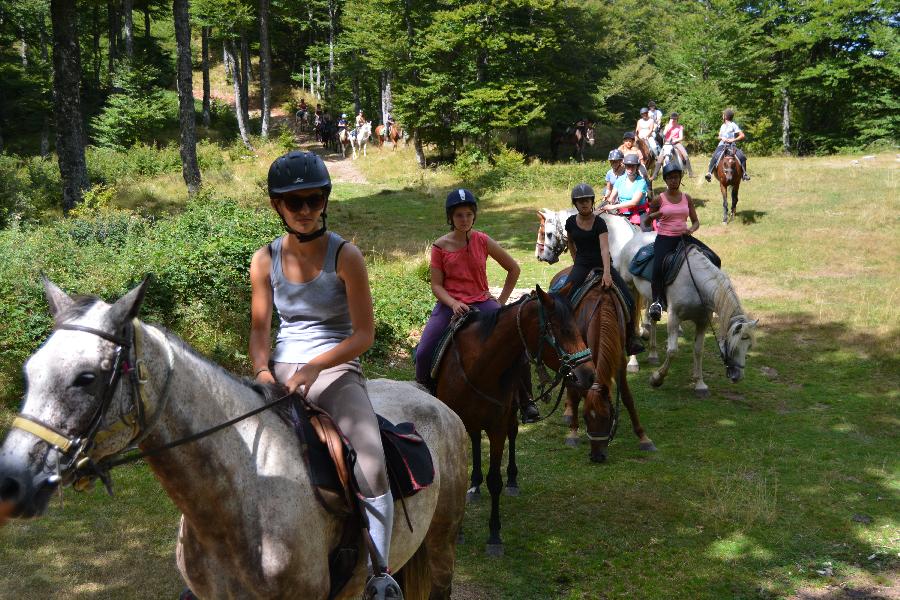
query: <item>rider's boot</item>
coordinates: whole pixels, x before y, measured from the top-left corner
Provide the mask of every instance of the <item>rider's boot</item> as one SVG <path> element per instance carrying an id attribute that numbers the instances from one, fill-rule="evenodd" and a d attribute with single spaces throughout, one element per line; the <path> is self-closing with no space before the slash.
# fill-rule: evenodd
<path id="1" fill-rule="evenodd" d="M 403 600 L 403 595 L 398 584 L 386 569 L 389 564 L 389 555 L 394 514 L 394 501 L 391 490 L 384 494 L 377 497 L 362 499 L 361 503 L 368 519 L 370 535 L 376 552 L 384 567 L 374 565 L 370 555 L 370 568 L 372 573 L 366 583 L 363 596 L 365 600 Z"/>
<path id="2" fill-rule="evenodd" d="M 531 383 L 531 371 L 530 367 L 524 370 L 517 394 L 521 422 L 525 424 L 537 422 L 540 418 L 540 413 L 538 408 L 533 399 Z"/>
<path id="3" fill-rule="evenodd" d="M 746 172 L 744 172 L 742 176 L 742 180 L 747 181 L 751 180 L 750 179 L 750 175 Z"/>
<path id="4" fill-rule="evenodd" d="M 704 176 L 704 177 L 707 182 L 711 182 L 711 177 L 712 177 L 710 172 L 707 172 Z"/>
<path id="5" fill-rule="evenodd" d="M 657 322 L 661 319 L 662 309 L 662 305 L 659 299 L 655 299 L 653 303 L 649 306 L 649 315 L 652 321 Z"/>

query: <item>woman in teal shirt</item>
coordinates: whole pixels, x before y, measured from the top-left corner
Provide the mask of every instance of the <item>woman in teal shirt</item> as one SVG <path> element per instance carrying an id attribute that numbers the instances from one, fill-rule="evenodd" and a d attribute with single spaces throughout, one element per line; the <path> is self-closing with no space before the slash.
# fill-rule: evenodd
<path id="1" fill-rule="evenodd" d="M 616 211 L 626 216 L 630 222 L 641 226 L 642 231 L 652 231 L 651 227 L 643 222 L 641 216 L 649 210 L 648 188 L 646 180 L 637 172 L 640 162 L 636 154 L 629 154 L 624 157 L 625 174 L 618 177 L 615 182 L 607 204 L 601 206 L 599 210 L 607 212 Z"/>

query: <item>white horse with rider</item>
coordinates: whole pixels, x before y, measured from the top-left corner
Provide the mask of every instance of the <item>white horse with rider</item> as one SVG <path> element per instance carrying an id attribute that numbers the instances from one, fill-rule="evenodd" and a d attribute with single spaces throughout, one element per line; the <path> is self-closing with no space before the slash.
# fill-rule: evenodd
<path id="1" fill-rule="evenodd" d="M 367 156 L 367 145 L 372 132 L 371 122 L 368 121 L 360 125 L 350 133 L 350 139 L 353 150 L 353 158 L 356 159 L 361 151 L 363 156 Z"/>

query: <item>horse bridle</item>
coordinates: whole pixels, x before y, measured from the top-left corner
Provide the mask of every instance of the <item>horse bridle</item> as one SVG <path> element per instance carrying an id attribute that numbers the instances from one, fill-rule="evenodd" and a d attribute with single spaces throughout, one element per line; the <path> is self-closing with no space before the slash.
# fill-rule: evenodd
<path id="1" fill-rule="evenodd" d="M 545 343 L 556 352 L 561 364 L 558 371 L 559 379 L 569 377 L 575 368 L 589 361 L 591 357 L 591 352 L 589 348 L 573 353 L 566 352 L 556 339 L 545 313 L 543 304 L 538 301 L 538 349 L 534 356 L 529 353 L 526 339 L 521 326 L 521 312 L 526 303 L 537 300 L 536 295 L 528 295 L 519 305 L 516 316 L 517 331 L 522 342 L 526 358 L 538 368 L 543 367 L 542 354 Z"/>
<path id="2" fill-rule="evenodd" d="M 124 448 L 134 447 L 144 439 L 158 422 L 166 408 L 174 363 L 172 349 L 166 341 L 167 359 L 167 371 L 158 402 L 160 403 L 152 417 L 148 420 L 149 404 L 145 386 L 150 379 L 142 358 L 143 326 L 135 319 L 126 325 L 124 337 L 83 325 L 68 323 L 58 325 L 55 330 L 70 330 L 88 333 L 113 343 L 116 347 L 112 366 L 97 407 L 84 434 L 79 436 L 70 436 L 51 425 L 35 417 L 21 413 L 15 417 L 12 427 L 26 431 L 51 445 L 59 453 L 56 472 L 48 481 L 52 486 L 73 478 L 76 489 L 85 489 L 93 477 L 99 478 L 112 495 L 111 481 L 105 464 L 127 451 L 122 449 L 96 463 L 89 453 L 101 442 L 124 429 L 130 430 L 130 437 Z M 120 416 L 118 421 L 106 429 L 101 429 L 123 375 L 131 382 L 132 409 Z"/>

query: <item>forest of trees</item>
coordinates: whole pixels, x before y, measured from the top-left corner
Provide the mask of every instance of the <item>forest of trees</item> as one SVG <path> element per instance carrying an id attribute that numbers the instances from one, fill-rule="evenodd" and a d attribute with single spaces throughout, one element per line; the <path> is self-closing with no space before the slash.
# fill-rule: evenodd
<path id="1" fill-rule="evenodd" d="M 57 156 L 62 179 L 61 204 L 73 208 L 90 184 L 85 158 L 86 145 L 124 150 L 136 144 L 179 143 L 184 181 L 192 194 L 202 184 L 195 147 L 198 137 L 217 127 L 220 135 L 238 135 L 247 146 L 270 133 L 272 107 L 287 100 L 283 90 L 303 88 L 310 99 L 347 113 L 361 108 L 378 123 L 389 110 L 411 135 L 421 166 L 428 148 L 451 154 L 470 144 L 488 157 L 503 143 L 531 152 L 536 134 L 585 116 L 607 125 L 633 124 L 639 108 L 653 98 L 664 111 L 678 110 L 694 148 L 707 150 L 714 142 L 722 108 L 733 106 L 746 133 L 749 153 L 818 154 L 898 142 L 900 127 L 900 0 L 623 0 L 612 4 L 593 0 L 177 0 L 0 0 L 0 156 Z M 209 68 L 223 63 L 232 85 L 234 112 L 210 98 Z M 250 98 L 250 81 L 259 86 L 260 98 Z M 262 108 L 251 121 L 250 101 Z M 0 159 L 0 196 L 6 186 Z"/>

